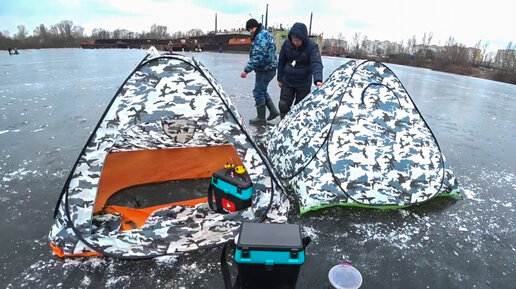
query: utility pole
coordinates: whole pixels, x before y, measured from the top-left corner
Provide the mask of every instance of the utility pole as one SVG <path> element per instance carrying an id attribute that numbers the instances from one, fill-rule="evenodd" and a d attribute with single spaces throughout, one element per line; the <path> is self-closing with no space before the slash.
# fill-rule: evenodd
<path id="1" fill-rule="evenodd" d="M 265 29 L 267 29 L 268 17 L 268 4 L 266 4 L 266 8 L 265 23 Z"/>
<path id="2" fill-rule="evenodd" d="M 309 31 L 308 36 L 310 36 L 311 35 L 312 23 L 313 12 L 311 12 L 310 20 Z"/>
<path id="3" fill-rule="evenodd" d="M 215 34 L 216 34 L 218 30 L 217 29 L 217 13 L 215 13 Z"/>

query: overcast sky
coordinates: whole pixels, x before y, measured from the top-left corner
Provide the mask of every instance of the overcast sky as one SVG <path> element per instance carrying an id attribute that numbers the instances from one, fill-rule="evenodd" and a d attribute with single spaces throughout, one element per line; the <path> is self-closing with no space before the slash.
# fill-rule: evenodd
<path id="1" fill-rule="evenodd" d="M 346 40 L 351 41 L 354 34 L 358 32 L 372 40 L 388 40 L 398 42 L 402 40 L 406 43 L 408 38 L 415 34 L 419 44 L 424 33 L 433 32 L 432 44 L 443 45 L 448 37 L 453 36 L 455 40 L 468 46 L 474 46 L 477 41 L 489 42 L 490 50 L 505 48 L 510 40 L 516 44 L 516 0 L 467 1 L 445 0 L 420 1 L 414 0 L 374 0 L 360 1 L 328 0 L 310 1 L 288 0 L 271 1 L 253 0 L 85 0 L 0 0 L 0 32 L 9 31 L 11 36 L 17 32 L 17 25 L 24 25 L 31 35 L 36 25 L 43 24 L 48 27 L 64 20 L 71 20 L 75 24 L 85 28 L 85 33 L 90 34 L 93 28 L 102 28 L 111 31 L 118 28 L 125 29 L 135 32 L 149 31 L 152 24 L 167 26 L 170 32 L 183 31 L 198 28 L 206 32 L 214 29 L 214 17 L 218 13 L 218 29 L 242 28 L 251 15 L 259 21 L 265 12 L 266 4 L 269 3 L 269 26 L 273 25 L 287 27 L 296 22 L 303 22 L 309 27 L 310 13 L 313 12 L 312 33 L 322 33 L 325 38 L 336 37 L 341 33 Z"/>

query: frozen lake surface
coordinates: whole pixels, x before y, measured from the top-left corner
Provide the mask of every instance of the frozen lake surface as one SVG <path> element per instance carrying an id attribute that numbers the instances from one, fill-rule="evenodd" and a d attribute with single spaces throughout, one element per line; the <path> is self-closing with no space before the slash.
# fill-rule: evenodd
<path id="1" fill-rule="evenodd" d="M 516 86 L 497 82 L 409 67 L 387 64 L 399 77 L 434 133 L 464 192 L 464 200 L 438 198 L 416 207 L 387 211 L 339 207 L 299 215 L 294 204 L 288 222 L 301 224 L 304 234 L 313 237 L 307 251 L 307 259 L 301 270 L 297 288 L 328 288 L 327 273 L 332 266 L 344 260 L 350 261 L 362 274 L 364 280 L 361 288 L 513 288 L 516 283 Z M 5 52 L 0 55 L 0 209 L 4 213 L 0 237 L 0 288 L 224 288 L 219 268 L 220 249 L 139 261 L 126 261 L 107 258 L 83 258 L 61 259 L 53 255 L 48 243 L 48 233 L 53 220 L 53 210 L 63 185 L 78 155 L 115 92 L 146 53 L 140 50 L 101 50 L 55 49 L 21 51 L 20 55 L 10 56 Z M 248 54 L 204 53 L 185 53 L 199 60 L 212 73 L 232 99 L 240 113 L 247 119 L 255 116 L 251 92 L 254 84 L 254 74 L 243 80 L 239 76 L 248 58 Z M 325 77 L 348 60 L 339 58 L 323 58 Z M 269 92 L 277 103 L 279 88 L 273 80 Z M 236 276 L 236 266 L 230 268 Z"/>

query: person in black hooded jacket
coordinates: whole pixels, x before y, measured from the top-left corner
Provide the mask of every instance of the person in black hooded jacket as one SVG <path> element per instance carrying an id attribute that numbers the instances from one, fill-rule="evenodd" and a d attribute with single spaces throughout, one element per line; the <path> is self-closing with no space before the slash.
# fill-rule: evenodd
<path id="1" fill-rule="evenodd" d="M 310 93 L 313 76 L 313 83 L 318 87 L 322 87 L 322 71 L 323 67 L 318 45 L 309 39 L 306 25 L 298 22 L 293 25 L 288 35 L 288 39 L 283 44 L 279 55 L 277 80 L 280 88 L 280 95 L 279 108 L 282 120 L 293 104 L 298 104 L 303 98 Z"/>

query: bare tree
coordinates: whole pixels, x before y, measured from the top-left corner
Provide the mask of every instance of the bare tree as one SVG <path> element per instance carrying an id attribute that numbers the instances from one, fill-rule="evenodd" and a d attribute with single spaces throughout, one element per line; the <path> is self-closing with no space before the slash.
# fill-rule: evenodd
<path id="1" fill-rule="evenodd" d="M 192 29 L 187 32 L 187 34 L 190 36 L 200 36 L 204 35 L 204 32 L 200 29 Z"/>
<path id="2" fill-rule="evenodd" d="M 2 31 L 4 32 L 0 32 L 0 49 L 2 49 L 9 48 L 11 45 L 12 39 L 9 38 L 8 35 L 5 35 L 6 31 Z"/>
<path id="3" fill-rule="evenodd" d="M 354 53 L 358 53 L 360 48 L 361 40 L 361 33 L 359 32 L 353 35 L 352 41 L 352 45 Z"/>
<path id="4" fill-rule="evenodd" d="M 475 45 L 474 49 L 474 53 L 472 62 L 473 66 L 475 66 L 479 63 L 477 62 L 481 62 L 483 58 L 481 47 L 482 45 L 482 40 L 479 40 Z"/>
<path id="5" fill-rule="evenodd" d="M 113 38 L 118 39 L 125 39 L 130 38 L 128 39 L 134 38 L 135 34 L 134 33 L 129 31 L 125 29 L 117 29 L 113 31 Z"/>
<path id="6" fill-rule="evenodd" d="M 506 49 L 500 50 L 496 53 L 495 61 L 495 67 L 499 69 L 496 74 L 496 79 L 502 81 L 510 83 L 516 84 L 516 44 L 513 45 L 512 41 L 510 41 L 507 46 Z"/>
<path id="7" fill-rule="evenodd" d="M 455 41 L 454 37 L 450 36 L 446 41 L 445 46 L 448 47 L 456 46 L 457 44 L 456 39 Z"/>
<path id="8" fill-rule="evenodd" d="M 429 46 L 433 38 L 433 32 L 429 32 L 427 37 L 427 41 L 426 45 Z"/>
<path id="9" fill-rule="evenodd" d="M 49 34 L 53 37 L 55 38 L 59 38 L 60 37 L 60 33 L 58 27 L 56 25 L 52 25 L 49 30 Z"/>
<path id="10" fill-rule="evenodd" d="M 436 60 L 435 68 L 441 70 L 446 67 L 450 67 L 454 66 L 457 67 L 461 67 L 464 69 L 471 70 L 471 60 L 468 49 L 464 45 L 457 43 L 454 37 L 450 36 L 447 40 L 445 45 L 439 53 Z"/>
<path id="11" fill-rule="evenodd" d="M 361 45 L 361 50 L 367 52 L 365 53 L 369 53 L 367 51 L 367 47 L 370 41 L 369 40 L 367 36 L 365 36 L 362 38 Z"/>
<path id="12" fill-rule="evenodd" d="M 423 35 L 422 39 L 422 43 L 425 47 L 425 48 L 430 45 L 431 41 L 433 37 L 433 32 L 428 32 L 428 35 L 426 31 Z"/>
<path id="13" fill-rule="evenodd" d="M 92 37 L 98 39 L 109 39 L 110 37 L 110 33 L 107 31 L 101 28 L 94 28 L 92 31 Z"/>
<path id="14" fill-rule="evenodd" d="M 485 57 L 485 62 L 487 63 L 491 63 L 492 65 L 495 61 L 495 52 L 491 51 L 492 52 L 487 53 Z"/>
<path id="15" fill-rule="evenodd" d="M 112 32 L 114 33 L 112 34 L 114 39 L 118 39 L 123 38 L 121 34 L 122 34 L 120 29 L 116 29 Z"/>
<path id="16" fill-rule="evenodd" d="M 400 49 L 400 53 L 403 54 L 405 53 L 404 46 L 404 40 L 401 40 L 398 45 L 399 45 Z"/>
<path id="17" fill-rule="evenodd" d="M 37 37 L 42 43 L 49 40 L 49 35 L 48 30 L 44 24 L 41 24 L 35 28 L 33 34 L 33 36 Z"/>
<path id="18" fill-rule="evenodd" d="M 23 39 L 27 38 L 28 34 L 26 27 L 23 25 L 18 25 L 17 28 L 18 32 L 14 35 L 14 38 L 18 40 L 25 40 Z"/>
<path id="19" fill-rule="evenodd" d="M 180 31 L 176 31 L 178 32 L 174 32 L 172 36 L 173 39 L 177 39 L 182 38 L 184 37 L 184 33 Z"/>
<path id="20" fill-rule="evenodd" d="M 415 51 L 414 50 L 416 42 L 416 37 L 414 34 L 407 42 L 408 53 L 413 54 Z"/>
<path id="21" fill-rule="evenodd" d="M 343 41 L 344 41 L 344 37 L 342 33 L 340 32 L 339 32 L 337 40 L 337 43 L 338 47 L 342 47 Z"/>
<path id="22" fill-rule="evenodd" d="M 151 29 L 148 35 L 149 38 L 153 38 L 160 39 L 168 38 L 170 37 L 167 31 L 167 27 L 165 26 L 154 24 L 151 27 Z"/>
<path id="23" fill-rule="evenodd" d="M 487 64 L 488 60 L 488 56 L 486 52 L 487 50 L 487 48 L 489 44 L 489 42 L 485 42 L 482 47 L 482 57 L 483 55 L 482 61 L 484 65 Z"/>
<path id="24" fill-rule="evenodd" d="M 41 24 L 35 28 L 33 32 L 33 35 L 36 41 L 39 42 L 40 47 L 46 47 L 50 42 L 50 36 L 48 31 L 44 24 Z"/>
<path id="25" fill-rule="evenodd" d="M 33 35 L 38 37 L 45 38 L 48 34 L 47 28 L 46 28 L 44 24 L 41 24 L 35 28 L 33 34 Z"/>
<path id="26" fill-rule="evenodd" d="M 496 62 L 497 60 L 497 65 L 504 71 L 508 71 L 513 70 L 516 66 L 516 43 L 514 46 L 511 40 L 507 46 L 505 50 L 500 51 L 498 52 Z"/>
<path id="27" fill-rule="evenodd" d="M 392 42 L 387 45 L 385 53 L 387 55 L 391 55 L 396 54 L 401 52 L 398 48 L 398 44 L 393 42 Z"/>
<path id="28" fill-rule="evenodd" d="M 59 32 L 59 37 L 64 38 L 72 38 L 72 32 L 73 22 L 69 20 L 64 20 L 59 23 L 55 25 L 55 26 Z"/>
<path id="29" fill-rule="evenodd" d="M 78 38 L 83 38 L 84 36 L 84 28 L 82 26 L 74 25 L 72 29 L 72 33 L 73 37 Z"/>
<path id="30" fill-rule="evenodd" d="M 342 33 L 340 33 L 338 34 L 337 43 L 337 47 L 335 48 L 335 52 L 333 52 L 337 55 L 340 55 L 345 54 L 347 49 L 346 44 L 345 38 Z"/>

